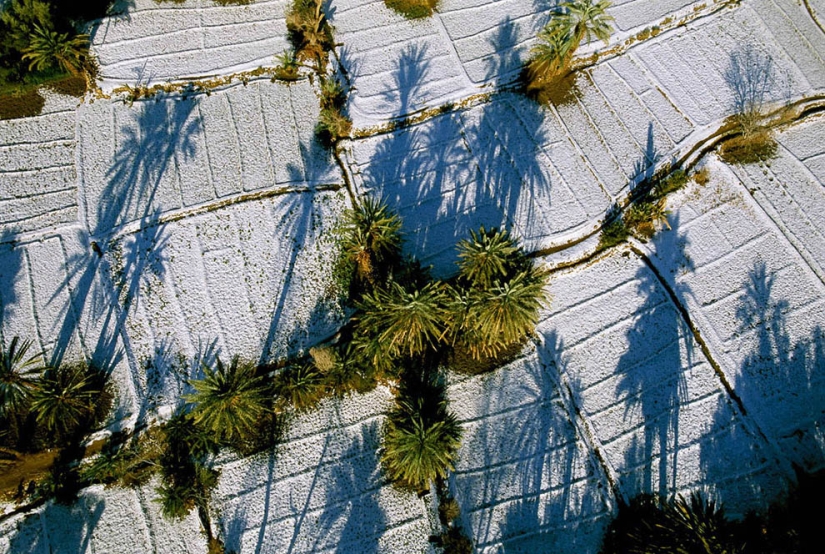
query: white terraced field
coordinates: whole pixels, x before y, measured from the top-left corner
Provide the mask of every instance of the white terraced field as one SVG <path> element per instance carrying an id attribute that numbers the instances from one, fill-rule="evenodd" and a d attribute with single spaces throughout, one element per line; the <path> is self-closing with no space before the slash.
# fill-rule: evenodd
<path id="1" fill-rule="evenodd" d="M 152 84 L 170 81 L 230 74 L 276 64 L 274 58 L 289 48 L 285 30 L 285 14 L 288 3 L 284 0 L 257 0 L 247 5 L 218 6 L 210 0 L 188 0 L 184 3 L 169 1 L 162 3 L 152 0 L 122 0 L 115 4 L 114 11 L 120 14 L 105 19 L 93 27 L 91 33 L 93 48 L 99 62 L 103 90 L 110 90 L 120 85 Z"/>
<path id="2" fill-rule="evenodd" d="M 42 116 L 0 122 L 0 338 L 31 337 L 48 360 L 91 358 L 112 364 L 119 395 L 111 430 L 170 413 L 179 402 L 198 360 L 232 356 L 273 360 L 305 351 L 334 334 L 348 316 L 336 301 L 332 272 L 339 215 L 356 197 L 383 196 L 404 219 L 405 249 L 442 277 L 455 273 L 455 243 L 480 225 L 511 228 L 530 250 L 551 250 L 542 263 L 576 262 L 551 277 L 552 304 L 542 315 L 537 336 L 517 360 L 485 377 L 449 377 L 450 404 L 465 430 L 459 460 L 448 482 L 478 552 L 595 552 L 619 502 L 642 492 L 712 491 L 734 515 L 765 505 L 787 488 L 794 463 L 812 471 L 825 466 L 825 236 L 825 118 L 814 113 L 777 131 L 778 155 L 757 165 L 726 166 L 712 152 L 701 157 L 711 180 L 670 195 L 668 223 L 651 241 L 617 248 L 584 262 L 607 210 L 628 195 L 631 184 L 708 140 L 735 109 L 737 78 L 731 60 L 748 55 L 773 71 L 764 99 L 766 110 L 797 100 L 814 107 L 825 91 L 825 3 L 809 1 L 820 27 L 804 6 L 790 0 L 744 0 L 738 4 L 650 0 L 615 1 L 612 45 L 624 48 L 581 71 L 573 103 L 542 107 L 503 86 L 513 82 L 553 5 L 525 0 L 443 0 L 433 18 L 409 22 L 374 0 L 332 0 L 327 11 L 336 29 L 337 54 L 352 83 L 347 106 L 361 137 L 343 142 L 339 164 L 313 137 L 319 112 L 317 80 L 285 84 L 256 80 L 203 94 L 173 93 L 129 104 L 116 97 L 83 102 L 49 93 Z M 213 524 L 228 548 L 240 552 L 437 552 L 427 539 L 438 526 L 431 501 L 390 487 L 380 469 L 380 435 L 392 393 L 382 387 L 296 416 L 278 448 L 244 460 L 223 453 L 215 463 L 222 473 L 213 503 Z M 208 0 L 187 0 L 180 4 L 137 0 L 120 15 L 105 19 L 92 32 L 104 89 L 232 74 L 269 65 L 286 47 L 285 0 L 219 6 Z M 161 517 L 153 483 L 133 490 L 88 488 L 71 509 L 50 503 L 25 514 L 0 518 L 0 552 L 205 552 L 197 515 L 172 524 Z M 387 131 L 389 122 L 427 108 L 444 108 L 419 122 Z M 657 24 L 663 32 L 627 45 L 628 39 Z M 604 45 L 583 46 L 583 58 Z"/>

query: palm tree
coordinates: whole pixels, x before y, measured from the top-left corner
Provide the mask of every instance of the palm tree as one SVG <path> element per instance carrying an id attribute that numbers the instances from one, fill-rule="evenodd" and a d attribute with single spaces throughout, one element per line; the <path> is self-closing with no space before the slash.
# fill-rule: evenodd
<path id="1" fill-rule="evenodd" d="M 539 309 L 549 300 L 545 287 L 546 273 L 532 268 L 518 274 L 509 281 L 494 283 L 489 289 L 478 289 L 470 291 L 467 298 L 462 340 L 476 360 L 484 356 L 495 356 L 508 347 L 526 338 L 535 328 L 538 322 Z"/>
<path id="2" fill-rule="evenodd" d="M 285 401 L 299 411 L 306 411 L 317 405 L 323 396 L 324 390 L 324 375 L 312 364 L 303 364 L 283 370 L 276 378 L 276 393 Z"/>
<path id="3" fill-rule="evenodd" d="M 89 36 L 84 34 L 70 37 L 68 33 L 61 33 L 35 24 L 34 29 L 29 46 L 23 52 L 23 60 L 29 60 L 29 70 L 43 70 L 48 69 L 56 65 L 75 76 L 80 76 L 84 63 L 88 56 L 89 42 Z"/>
<path id="4" fill-rule="evenodd" d="M 508 277 L 517 268 L 524 265 L 526 258 L 516 242 L 511 238 L 506 230 L 493 229 L 487 230 L 482 225 L 479 232 L 470 231 L 471 237 L 458 243 L 460 276 L 463 281 L 471 287 L 485 289 L 491 287 L 495 281 L 500 281 Z"/>
<path id="5" fill-rule="evenodd" d="M 189 382 L 195 389 L 195 393 L 183 397 L 194 405 L 191 415 L 195 424 L 208 432 L 212 432 L 217 436 L 230 441 L 248 436 L 253 432 L 256 421 L 269 409 L 267 399 L 264 393 L 264 384 L 263 379 L 255 375 L 256 368 L 255 364 L 243 363 L 235 356 L 227 367 L 218 358 L 215 371 L 203 364 L 205 378 Z"/>
<path id="6" fill-rule="evenodd" d="M 387 290 L 378 289 L 366 295 L 358 307 L 364 312 L 359 317 L 359 331 L 375 338 L 383 351 L 392 359 L 402 356 L 415 356 L 437 345 L 443 340 L 449 321 L 451 312 L 448 308 L 449 298 L 447 287 L 442 283 L 437 282 L 429 283 L 422 288 L 409 292 L 396 282 L 391 281 Z"/>
<path id="7" fill-rule="evenodd" d="M 12 340 L 8 348 L 0 348 L 0 417 L 6 418 L 22 410 L 28 403 L 38 383 L 30 376 L 37 371 L 33 367 L 37 361 L 37 354 L 26 359 L 26 355 L 32 344 L 32 340 L 20 341 L 16 335 Z"/>
<path id="8" fill-rule="evenodd" d="M 32 409 L 36 415 L 36 421 L 51 432 L 56 432 L 60 435 L 67 436 L 81 425 L 93 414 L 95 398 L 100 391 L 95 391 L 93 385 L 95 376 L 87 365 L 82 363 L 73 365 L 62 365 L 56 368 L 47 368 L 33 397 Z"/>
<path id="9" fill-rule="evenodd" d="M 591 0 L 567 0 L 556 8 L 549 22 L 539 33 L 540 44 L 533 49 L 534 58 L 531 62 L 531 72 L 543 69 L 551 73 L 536 74 L 537 77 L 547 78 L 559 73 L 563 68 L 567 67 L 575 52 L 585 38 L 588 42 L 594 38 L 607 42 L 612 31 L 613 17 L 605 13 L 612 3 L 608 0 L 599 0 L 596 4 Z"/>
<path id="10" fill-rule="evenodd" d="M 422 391 L 412 391 L 405 380 L 401 386 L 396 408 L 389 414 L 383 447 L 382 462 L 391 480 L 405 487 L 420 491 L 427 488 L 431 481 L 445 478 L 448 471 L 453 470 L 459 447 L 462 433 L 455 415 L 448 411 L 447 401 L 443 386 L 438 386 L 433 383 L 425 383 Z"/>
<path id="11" fill-rule="evenodd" d="M 373 283 L 385 276 L 389 269 L 400 257 L 401 235 L 400 237 L 401 221 L 397 214 L 392 213 L 382 200 L 366 197 L 359 205 L 344 213 L 344 220 L 341 230 L 343 249 L 347 258 L 355 264 L 357 277 L 363 281 Z"/>

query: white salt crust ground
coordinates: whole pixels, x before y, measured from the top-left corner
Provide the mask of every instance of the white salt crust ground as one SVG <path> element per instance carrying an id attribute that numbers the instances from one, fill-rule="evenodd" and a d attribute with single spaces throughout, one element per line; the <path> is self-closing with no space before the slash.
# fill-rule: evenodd
<path id="1" fill-rule="evenodd" d="M 345 0 L 337 3 L 331 18 L 336 30 L 336 40 L 342 42 L 340 56 L 355 88 L 349 107 L 356 127 L 368 126 L 428 107 L 433 107 L 490 89 L 486 86 L 514 81 L 534 42 L 536 34 L 547 22 L 555 3 L 526 0 L 505 0 L 501 2 L 486 0 L 443 0 L 432 17 L 411 22 L 385 6 L 383 0 Z M 617 20 L 611 44 L 620 42 L 632 34 L 630 30 L 640 30 L 659 21 L 668 15 L 687 13 L 702 3 L 689 0 L 632 0 L 616 3 L 607 11 Z"/>
<path id="2" fill-rule="evenodd" d="M 822 158 L 819 123 L 815 120 L 780 133 L 780 158 L 763 167 L 727 168 L 711 162 L 713 181 L 671 198 L 671 227 L 644 248 L 689 314 L 745 410 L 727 395 L 655 274 L 632 254 L 616 255 L 558 276 L 551 287 L 556 299 L 541 326 L 538 348 L 503 372 L 451 384 L 454 408 L 468 429 L 452 485 L 477 544 L 485 551 L 595 550 L 617 495 L 711 487 L 735 514 L 782 491 L 791 461 L 813 470 L 822 466 L 823 287 L 817 226 Z M 177 400 L 196 360 L 216 354 L 281 355 L 306 347 L 335 330 L 339 316 L 329 303 L 329 230 L 347 201 L 343 192 L 319 192 L 320 185 L 341 183 L 339 172 L 310 139 L 318 102 L 307 83 L 286 87 L 260 82 L 191 99 L 167 98 L 127 105 L 103 101 L 81 107 L 72 123 L 68 99 L 49 98 L 44 117 L 0 124 L 0 156 L 11 169 L 0 174 L 0 206 L 7 210 L 0 247 L 0 310 L 3 337 L 32 336 L 49 357 L 97 356 L 113 364 L 120 398 L 113 420 L 142 417 Z M 729 54 L 748 43 L 771 56 L 778 72 L 769 101 L 823 91 L 823 38 L 801 7 L 787 1 L 747 0 L 741 6 L 660 36 L 589 70 L 576 104 L 549 112 L 511 95 L 389 135 L 352 143 L 348 157 L 360 192 L 384 193 L 406 217 L 412 252 L 429 252 L 438 274 L 452 273 L 452 244 L 479 223 L 512 225 L 531 247 L 587 228 L 644 164 L 690 143 L 730 112 L 731 93 L 724 80 Z M 246 460 L 223 458 L 216 521 L 229 545 L 285 551 L 327 550 L 423 552 L 430 527 L 422 502 L 387 487 L 377 469 L 377 436 L 390 396 L 382 389 L 297 419 L 288 441 L 276 453 Z M 170 525 L 157 512 L 152 484 L 136 492 L 90 489 L 72 510 L 52 506 L 2 523 L 0 551 L 117 551 L 204 552 L 196 517 Z M 374 112 L 382 120 L 452 92 L 434 47 L 394 29 L 378 38 L 404 43 L 395 73 Z M 108 23 L 115 69 L 131 71 L 144 63 L 135 53 L 190 8 L 219 30 L 253 13 L 204 3 L 158 5 L 138 0 L 133 22 Z M 438 20 L 466 75 L 482 75 L 485 49 L 451 36 L 446 7 Z M 621 28 L 659 16 L 648 1 L 613 6 Z M 517 37 L 487 82 L 498 82 L 525 50 Z M 525 5 L 504 32 L 530 40 L 523 25 L 541 11 Z M 187 16 L 181 36 L 208 36 Z M 105 248 L 102 260 L 91 252 L 91 239 Z M 46 155 L 56 143 L 73 155 Z M 163 16 L 139 18 L 140 10 L 158 9 Z M 56 159 L 61 178 L 43 171 Z M 683 4 L 657 3 L 670 14 Z M 74 201 L 47 203 L 61 193 Z M 427 92 L 441 80 L 447 92 Z M 187 67 L 166 79 L 192 75 Z"/>
<path id="3" fill-rule="evenodd" d="M 147 85 L 174 80 L 231 74 L 260 67 L 276 65 L 275 57 L 289 48 L 285 27 L 286 0 L 255 0 L 247 5 L 218 5 L 210 0 L 189 0 L 179 4 L 172 2 L 158 3 L 153 0 L 132 0 L 116 4 L 114 11 L 117 15 L 104 19 L 91 29 L 92 49 L 100 64 L 101 89 L 108 91 L 122 84 L 140 84 Z"/>
<path id="4" fill-rule="evenodd" d="M 49 91 L 42 91 L 46 101 L 41 115 L 29 118 L 0 121 L 0 242 L 4 242 L 14 234 L 74 222 L 77 218 L 77 195 L 75 153 L 75 113 L 79 101 L 75 98 L 56 94 Z"/>
<path id="5" fill-rule="evenodd" d="M 347 158 L 356 184 L 362 192 L 382 195 L 405 218 L 409 252 L 433 265 L 437 276 L 454 273 L 454 244 L 466 235 L 469 227 L 506 225 L 514 230 L 531 250 L 551 248 L 589 233 L 617 198 L 626 193 L 630 182 L 647 174 L 653 164 L 666 162 L 713 132 L 735 108 L 734 79 L 730 76 L 731 58 L 750 46 L 773 70 L 773 80 L 763 100 L 766 106 L 776 106 L 790 99 L 825 92 L 825 35 L 815 28 L 803 8 L 758 0 L 722 12 L 638 45 L 627 53 L 587 69 L 578 80 L 579 96 L 569 105 L 541 107 L 515 93 L 500 93 L 478 106 L 441 115 L 420 124 L 357 141 L 347 146 Z M 401 54 L 393 74 L 407 83 L 399 89 L 404 104 L 422 87 L 447 81 L 425 56 Z M 364 90 L 357 89 L 351 98 L 356 103 Z"/>
<path id="6" fill-rule="evenodd" d="M 711 159 L 709 165 L 713 179 L 704 188 L 695 186 L 669 200 L 672 212 L 669 219 L 672 230 L 660 233 L 648 246 L 653 261 L 687 308 L 710 350 L 756 425 L 785 459 L 811 471 L 825 466 L 825 409 L 825 345 L 825 286 L 800 252 L 728 167 Z M 798 182 L 801 197 L 822 192 L 823 182 Z M 778 182 L 793 182 L 797 179 L 793 172 L 776 173 Z"/>

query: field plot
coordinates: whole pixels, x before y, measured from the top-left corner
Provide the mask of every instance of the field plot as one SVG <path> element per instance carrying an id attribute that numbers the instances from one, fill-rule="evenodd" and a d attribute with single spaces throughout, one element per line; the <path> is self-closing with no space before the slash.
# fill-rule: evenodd
<path id="1" fill-rule="evenodd" d="M 16 233 L 39 230 L 49 227 L 76 221 L 78 213 L 75 160 L 75 110 L 78 102 L 76 98 L 45 92 L 46 102 L 41 116 L 22 119 L 0 121 L 0 242 L 4 242 Z"/>
<path id="2" fill-rule="evenodd" d="M 0 549 L 13 554 L 90 554 L 98 552 L 119 552 L 127 544 L 132 552 L 155 552 L 159 554 L 198 554 L 206 551 L 206 540 L 200 533 L 197 514 L 190 514 L 185 520 L 172 523 L 161 516 L 159 504 L 154 501 L 157 482 L 152 482 L 137 489 L 106 489 L 99 485 L 85 489 L 78 500 L 70 507 L 52 504 L 25 515 L 15 517 L 0 524 Z"/>
<path id="3" fill-rule="evenodd" d="M 246 459 L 223 463 L 221 480 L 216 495 L 221 513 L 220 525 L 225 535 L 227 547 L 239 552 L 296 552 L 420 553 L 428 551 L 427 538 L 431 528 L 425 512 L 426 503 L 414 494 L 400 492 L 385 481 L 380 469 L 378 453 L 383 414 L 390 406 L 393 397 L 385 387 L 371 393 L 352 396 L 343 401 L 325 401 L 318 411 L 295 417 L 285 441 L 269 453 Z"/>
<path id="4" fill-rule="evenodd" d="M 535 41 L 536 33 L 546 24 L 555 3 L 526 0 L 444 0 L 431 18 L 411 22 L 386 7 L 382 0 L 346 0 L 336 4 L 332 20 L 336 28 L 336 39 L 343 43 L 341 58 L 355 88 L 350 99 L 349 109 L 356 127 L 365 127 L 426 108 L 431 108 L 489 89 L 486 85 L 497 85 L 514 82 Z M 671 14 L 686 13 L 694 6 L 707 5 L 693 0 L 632 0 L 615 3 L 607 12 L 616 18 L 617 32 L 610 42 L 615 43 Z"/>
<path id="5" fill-rule="evenodd" d="M 825 117 L 818 115 L 799 125 L 792 126 L 778 134 L 777 139 L 781 145 L 776 158 L 757 164 L 733 167 L 737 175 L 751 192 L 753 196 L 799 252 L 821 281 L 825 281 L 825 209 Z"/>
<path id="6" fill-rule="evenodd" d="M 329 154 L 313 137 L 319 108 L 310 84 L 304 81 L 288 86 L 271 83 L 267 80 L 234 87 L 208 96 L 177 96 L 128 104 L 114 101 L 98 101 L 82 107 L 78 113 L 80 180 L 84 206 L 83 220 L 92 235 L 99 236 L 132 221 L 149 221 L 171 210 L 179 210 L 246 193 L 253 193 L 279 185 L 300 187 L 341 182 L 340 173 Z"/>
<path id="7" fill-rule="evenodd" d="M 651 258 L 682 302 L 686 305 L 716 361 L 724 372 L 751 417 L 771 443 L 790 461 L 812 470 L 822 466 L 825 389 L 822 382 L 825 375 L 825 287 L 803 258 L 773 222 L 753 200 L 734 174 L 724 164 L 710 163 L 713 179 L 704 187 L 695 186 L 672 200 L 671 230 L 663 232 L 650 244 Z M 779 160 L 771 166 L 777 169 L 777 182 L 789 182 L 795 179 L 793 171 L 778 171 L 784 166 Z M 806 181 L 797 184 L 815 191 L 823 185 Z"/>
<path id="8" fill-rule="evenodd" d="M 385 387 L 368 394 L 351 397 L 344 401 L 327 401 L 315 412 L 295 418 L 283 442 L 271 452 L 240 460 L 227 457 L 215 461 L 222 474 L 213 498 L 215 524 L 228 547 L 236 552 L 298 552 L 427 553 L 430 528 L 424 501 L 409 493 L 401 493 L 384 481 L 379 468 L 378 450 L 382 413 L 388 409 L 393 397 Z M 70 508 L 51 504 L 28 515 L 16 517 L 0 524 L 0 551 L 22 554 L 119 552 L 127 543 L 134 552 L 156 552 L 160 554 L 201 553 L 206 551 L 205 539 L 201 534 L 195 512 L 181 522 L 170 522 L 161 516 L 154 489 L 160 484 L 154 480 L 139 489 L 104 489 L 98 486 L 85 489 L 80 499 Z"/>
<path id="9" fill-rule="evenodd" d="M 776 455 L 732 399 L 694 339 L 680 313 L 655 273 L 633 254 L 614 253 L 582 270 L 571 271 L 554 279 L 551 289 L 555 299 L 550 315 L 539 326 L 545 354 L 552 361 L 580 411 L 621 494 L 628 499 L 642 492 L 671 492 L 703 488 L 714 491 L 732 513 L 743 513 L 758 498 L 769 498 L 781 491 L 780 467 Z M 728 463 L 735 452 L 737 464 Z"/>
<path id="10" fill-rule="evenodd" d="M 578 432 L 567 404 L 563 401 L 558 382 L 554 345 L 547 345 L 489 376 L 464 380 L 452 384 L 449 390 L 450 401 L 462 423 L 464 435 L 453 481 L 456 497 L 462 508 L 463 520 L 480 552 L 526 552 L 565 551 L 596 552 L 600 543 L 603 529 L 609 519 L 612 501 L 609 483 L 589 447 Z"/>
<path id="11" fill-rule="evenodd" d="M 220 6 L 209 0 L 188 0 L 184 3 L 158 3 L 153 0 L 135 0 L 130 4 L 124 1 L 121 14 L 103 19 L 92 31 L 92 50 L 100 64 L 100 75 L 103 79 L 102 88 L 107 91 L 121 84 L 148 84 L 192 78 L 230 74 L 259 67 L 275 65 L 274 57 L 289 48 L 285 22 L 286 0 L 257 0 L 247 5 Z"/>
<path id="12" fill-rule="evenodd" d="M 91 251 L 88 235 L 78 229 L 55 236 L 3 247 L 0 251 L 0 302 L 3 337 L 37 337 L 46 358 L 55 361 L 85 357 L 106 366 L 112 365 L 121 404 L 113 419 L 142 418 L 158 407 L 176 404 L 187 380 L 200 372 L 197 361 L 219 355 L 225 360 L 236 354 L 251 360 L 287 357 L 334 333 L 343 317 L 332 285 L 330 255 L 334 250 L 331 230 L 346 202 L 343 192 L 306 192 L 281 195 L 239 204 L 167 224 L 156 222 L 107 244 L 102 259 Z"/>

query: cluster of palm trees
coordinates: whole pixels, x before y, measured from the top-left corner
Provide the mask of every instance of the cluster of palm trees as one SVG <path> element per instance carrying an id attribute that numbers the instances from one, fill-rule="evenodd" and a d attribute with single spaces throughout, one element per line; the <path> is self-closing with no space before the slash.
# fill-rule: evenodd
<path id="1" fill-rule="evenodd" d="M 567 0 L 556 7 L 547 24 L 538 34 L 538 43 L 531 51 L 532 56 L 527 66 L 528 82 L 528 89 L 538 90 L 549 85 L 554 81 L 563 78 L 568 71 L 574 54 L 583 40 L 590 41 L 596 39 L 607 42 L 612 31 L 611 21 L 613 17 L 605 13 L 612 3 L 608 0 Z"/>
<path id="2" fill-rule="evenodd" d="M 85 363 L 65 364 L 53 367 L 44 365 L 39 355 L 28 355 L 33 343 L 15 336 L 7 347 L 0 348 L 0 445 L 18 451 L 31 451 L 46 447 L 63 446 L 75 441 L 105 418 L 111 405 L 112 393 L 107 383 L 107 374 Z"/>
<path id="3" fill-rule="evenodd" d="M 442 368 L 449 367 L 457 354 L 480 366 L 490 367 L 485 361 L 500 361 L 500 356 L 525 341 L 536 326 L 541 308 L 548 300 L 546 289 L 547 273 L 534 265 L 514 238 L 505 230 L 480 228 L 458 244 L 458 276 L 448 281 L 433 280 L 415 261 L 404 259 L 401 252 L 401 221 L 381 200 L 366 197 L 360 204 L 345 214 L 341 235 L 342 262 L 350 273 L 349 290 L 357 311 L 344 339 L 344 363 L 353 367 L 356 373 L 376 379 L 396 379 L 400 382 L 396 404 L 388 419 L 382 461 L 390 479 L 404 487 L 419 490 L 427 488 L 431 482 L 445 477 L 457 455 L 461 432 L 455 417 L 449 411 L 441 377 Z"/>

